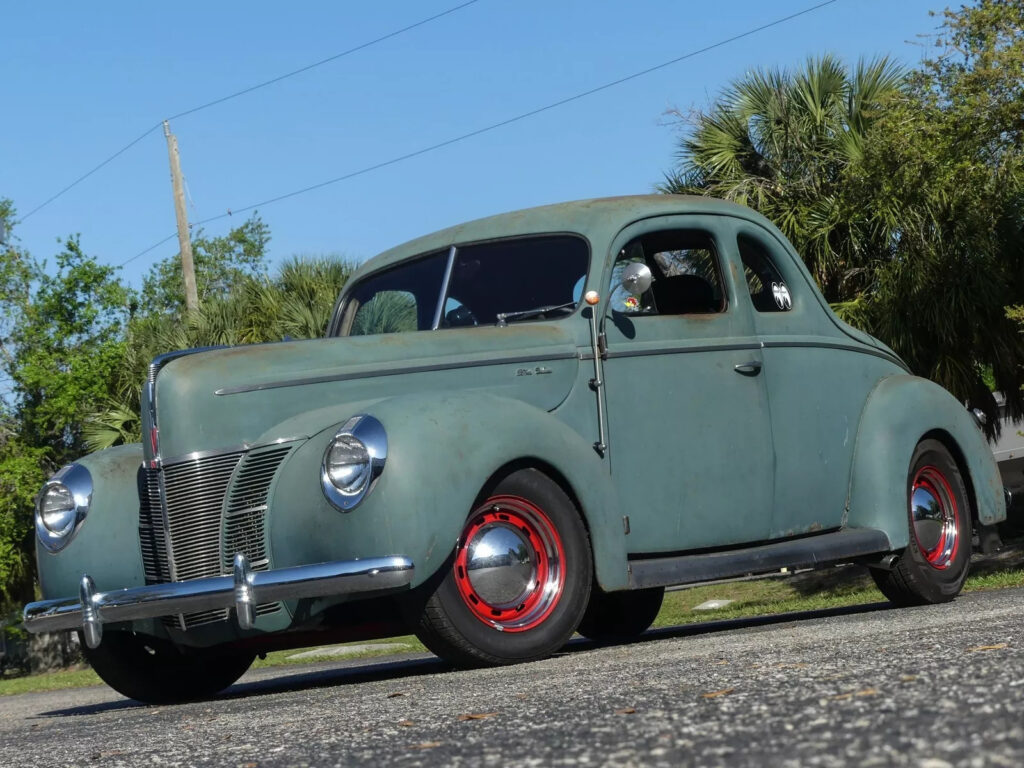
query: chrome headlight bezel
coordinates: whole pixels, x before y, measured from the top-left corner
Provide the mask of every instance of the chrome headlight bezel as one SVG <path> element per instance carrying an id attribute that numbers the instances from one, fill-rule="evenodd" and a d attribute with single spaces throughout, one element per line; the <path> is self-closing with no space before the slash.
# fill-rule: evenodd
<path id="1" fill-rule="evenodd" d="M 350 511 L 359 505 L 372 489 L 384 468 L 387 456 L 387 440 L 384 428 L 380 421 L 373 416 L 363 414 L 352 417 L 337 430 L 325 449 L 321 466 L 321 483 L 323 492 L 330 503 L 343 512 Z M 342 485 L 336 484 L 331 471 L 331 458 L 336 446 L 345 444 L 353 454 L 361 449 L 365 454 L 365 463 L 350 464 L 355 468 L 349 481 Z"/>
<path id="2" fill-rule="evenodd" d="M 93 483 L 89 470 L 80 464 L 71 464 L 62 468 L 45 483 L 36 498 L 35 509 L 35 528 L 39 542 L 50 553 L 58 552 L 67 546 L 79 530 L 90 509 L 93 491 Z M 49 526 L 44 515 L 44 501 L 50 492 L 66 492 L 70 499 L 71 505 L 67 511 L 67 523 L 55 530 Z"/>

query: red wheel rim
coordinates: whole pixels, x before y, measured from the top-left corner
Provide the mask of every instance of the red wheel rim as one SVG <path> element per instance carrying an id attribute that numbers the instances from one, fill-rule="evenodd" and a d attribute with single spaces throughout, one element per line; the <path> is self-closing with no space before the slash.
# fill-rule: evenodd
<path id="1" fill-rule="evenodd" d="M 959 548 L 959 512 L 955 496 L 949 483 L 941 471 L 936 467 L 929 465 L 917 470 L 913 480 L 909 500 L 912 528 L 917 546 L 928 565 L 940 570 L 948 569 L 955 559 Z"/>
<path id="2" fill-rule="evenodd" d="M 548 516 L 532 502 L 517 496 L 493 496 L 471 515 L 459 541 L 454 567 L 455 584 L 465 604 L 477 619 L 499 631 L 514 632 L 526 631 L 543 623 L 557 606 L 565 586 L 564 550 L 560 535 Z"/>

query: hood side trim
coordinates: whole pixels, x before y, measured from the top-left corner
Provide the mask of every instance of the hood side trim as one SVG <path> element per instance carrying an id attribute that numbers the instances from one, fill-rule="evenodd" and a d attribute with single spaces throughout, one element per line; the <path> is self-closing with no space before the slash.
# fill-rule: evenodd
<path id="1" fill-rule="evenodd" d="M 388 369 L 377 369 L 369 371 L 342 373 L 292 379 L 286 379 L 256 384 L 228 387 L 216 390 L 214 394 L 218 396 L 240 394 L 273 389 L 389 376 L 499 365 L 515 365 L 525 363 L 577 359 L 578 355 L 576 351 L 514 357 L 493 358 L 452 363 L 439 363 Z"/>

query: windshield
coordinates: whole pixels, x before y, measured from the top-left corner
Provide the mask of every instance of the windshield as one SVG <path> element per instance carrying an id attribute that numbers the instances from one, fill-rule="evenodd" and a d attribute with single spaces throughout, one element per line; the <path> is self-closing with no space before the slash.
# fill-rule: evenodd
<path id="1" fill-rule="evenodd" d="M 485 243 L 457 248 L 447 286 L 443 284 L 450 252 L 436 252 L 367 277 L 352 291 L 342 309 L 340 335 L 363 335 L 434 329 L 445 328 L 496 324 L 507 314 L 509 323 L 570 313 L 580 301 L 589 261 L 589 247 L 583 238 L 570 235 L 546 235 Z M 438 318 L 437 309 L 443 290 L 443 309 Z"/>

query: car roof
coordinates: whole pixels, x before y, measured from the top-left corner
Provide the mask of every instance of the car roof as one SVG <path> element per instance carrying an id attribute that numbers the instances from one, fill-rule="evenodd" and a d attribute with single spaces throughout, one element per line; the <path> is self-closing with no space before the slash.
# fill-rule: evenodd
<path id="1" fill-rule="evenodd" d="M 579 200 L 531 208 L 499 214 L 455 225 L 404 243 L 386 251 L 364 263 L 358 271 L 360 275 L 383 268 L 413 256 L 449 248 L 453 244 L 463 244 L 487 240 L 541 233 L 569 232 L 582 234 L 593 241 L 612 237 L 623 227 L 637 220 L 661 215 L 696 213 L 740 216 L 775 229 L 764 218 L 747 207 L 714 198 L 686 195 L 652 194 Z"/>

